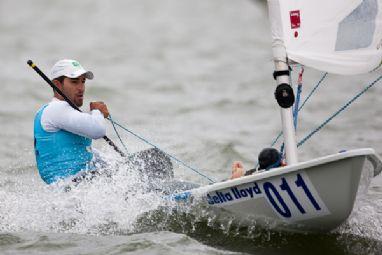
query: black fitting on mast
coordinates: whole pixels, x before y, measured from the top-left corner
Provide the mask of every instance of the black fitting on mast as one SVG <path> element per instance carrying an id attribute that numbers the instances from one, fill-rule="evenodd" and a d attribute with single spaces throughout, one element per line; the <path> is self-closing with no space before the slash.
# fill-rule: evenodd
<path id="1" fill-rule="evenodd" d="M 294 105 L 295 99 L 294 93 L 292 88 L 289 84 L 285 83 L 282 83 L 277 86 L 275 93 L 275 97 L 280 107 L 284 108 L 288 108 Z M 289 66 L 288 70 L 284 70 L 274 71 L 273 76 L 276 81 L 278 76 L 290 76 L 290 68 Z"/>
<path id="2" fill-rule="evenodd" d="M 292 88 L 289 84 L 283 83 L 282 83 L 277 86 L 277 87 L 274 94 L 277 101 L 280 107 L 284 108 L 288 108 L 294 105 L 295 99 L 294 93 Z"/>
<path id="3" fill-rule="evenodd" d="M 282 70 L 278 71 L 274 71 L 273 73 L 273 77 L 276 81 L 277 77 L 282 76 L 290 76 L 290 70 Z"/>

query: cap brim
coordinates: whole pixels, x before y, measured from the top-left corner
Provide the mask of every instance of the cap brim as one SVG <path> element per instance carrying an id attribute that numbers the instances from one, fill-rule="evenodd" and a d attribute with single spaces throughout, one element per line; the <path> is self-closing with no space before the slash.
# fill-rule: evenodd
<path id="1" fill-rule="evenodd" d="M 85 77 L 90 80 L 91 80 L 95 77 L 94 76 L 93 72 L 89 71 L 88 70 L 85 74 Z"/>
<path id="2" fill-rule="evenodd" d="M 74 73 L 73 73 L 69 76 L 66 77 L 72 78 L 76 78 L 84 74 L 85 74 L 85 78 L 91 80 L 95 77 L 94 76 L 93 72 L 84 70 L 84 69 L 78 71 Z"/>

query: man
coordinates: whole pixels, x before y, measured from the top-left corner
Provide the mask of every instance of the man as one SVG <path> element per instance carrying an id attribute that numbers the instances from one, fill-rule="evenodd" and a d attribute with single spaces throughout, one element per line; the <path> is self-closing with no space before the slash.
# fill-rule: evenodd
<path id="1" fill-rule="evenodd" d="M 91 148 L 92 139 L 102 138 L 106 134 L 105 118 L 109 116 L 107 106 L 102 102 L 90 102 L 90 113 L 83 113 L 76 110 L 69 105 L 58 93 L 54 91 L 54 96 L 51 102 L 41 107 L 35 116 L 34 125 L 34 140 L 36 161 L 40 176 L 48 185 L 60 179 L 66 178 L 77 174 L 81 171 L 93 170 L 92 164 L 93 154 Z M 78 107 L 82 107 L 85 90 L 85 83 L 87 79 L 93 79 L 93 73 L 84 69 L 78 62 L 74 60 L 64 59 L 57 62 L 52 68 L 50 74 L 50 78 L 55 85 L 66 95 L 68 99 Z"/>

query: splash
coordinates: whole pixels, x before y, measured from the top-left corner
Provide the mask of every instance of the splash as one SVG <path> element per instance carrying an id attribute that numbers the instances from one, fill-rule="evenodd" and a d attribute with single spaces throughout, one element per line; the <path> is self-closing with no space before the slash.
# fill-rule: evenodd
<path id="1" fill-rule="evenodd" d="M 154 182 L 143 175 L 133 166 L 125 164 L 118 159 L 108 157 L 109 164 L 100 170 L 101 175 L 88 181 L 84 181 L 76 185 L 69 180 L 63 180 L 51 185 L 39 185 L 39 180 L 33 179 L 29 182 L 15 181 L 14 176 L 4 180 L 3 187 L 0 191 L 0 232 L 36 231 L 41 232 L 61 232 L 85 234 L 105 234 L 119 231 L 134 232 L 134 225 L 138 217 L 144 213 L 158 208 L 164 201 L 162 192 L 152 188 Z"/>

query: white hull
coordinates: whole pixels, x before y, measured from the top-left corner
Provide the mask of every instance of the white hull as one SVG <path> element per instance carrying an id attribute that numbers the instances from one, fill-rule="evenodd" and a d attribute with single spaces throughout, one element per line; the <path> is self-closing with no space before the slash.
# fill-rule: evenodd
<path id="1" fill-rule="evenodd" d="M 335 228 L 345 221 L 352 211 L 360 181 L 361 173 L 367 163 L 373 168 L 373 177 L 381 172 L 382 165 L 381 161 L 372 149 L 359 149 L 336 154 L 289 166 L 264 171 L 237 179 L 221 182 L 184 192 L 174 196 L 174 200 L 190 201 L 189 197 L 202 198 L 203 202 L 214 208 L 219 208 L 231 212 L 240 220 L 256 220 L 259 224 L 276 226 L 276 228 L 291 231 L 310 231 L 314 232 L 329 231 Z"/>

